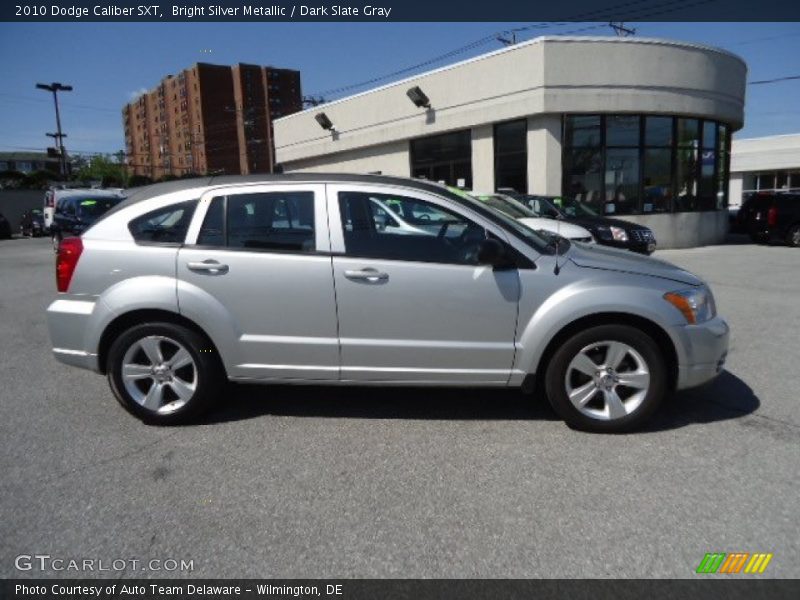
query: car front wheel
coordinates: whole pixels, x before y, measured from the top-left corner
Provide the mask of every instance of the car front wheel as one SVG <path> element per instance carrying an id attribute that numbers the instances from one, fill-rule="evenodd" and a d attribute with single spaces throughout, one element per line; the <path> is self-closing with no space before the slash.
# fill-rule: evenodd
<path id="1" fill-rule="evenodd" d="M 625 325 L 601 325 L 583 331 L 571 337 L 555 352 L 546 369 L 545 386 L 548 398 L 556 411 L 570 427 L 586 431 L 613 433 L 631 431 L 641 426 L 650 416 L 660 403 L 667 391 L 667 372 L 664 359 L 657 345 L 651 337 L 637 328 Z"/>
<path id="2" fill-rule="evenodd" d="M 200 335 L 191 329 L 171 323 L 150 323 L 136 326 L 126 331 L 115 340 L 108 353 L 107 372 L 110 385 L 118 401 L 130 412 L 149 424 L 170 425 L 190 421 L 208 409 L 218 397 L 224 382 L 224 374 L 221 363 L 212 346 Z"/>

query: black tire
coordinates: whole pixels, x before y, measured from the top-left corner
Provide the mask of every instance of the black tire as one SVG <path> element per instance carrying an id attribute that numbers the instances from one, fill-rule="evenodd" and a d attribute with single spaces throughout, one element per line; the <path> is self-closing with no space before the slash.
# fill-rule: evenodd
<path id="1" fill-rule="evenodd" d="M 637 429 L 652 415 L 666 394 L 668 387 L 667 369 L 663 355 L 655 342 L 649 335 L 634 327 L 620 324 L 596 326 L 576 334 L 561 344 L 548 363 L 545 373 L 545 392 L 554 409 L 570 427 L 585 431 L 605 433 L 622 433 Z M 616 371 L 609 374 L 601 367 L 608 358 L 608 354 L 592 361 L 598 368 L 594 377 L 585 376 L 581 371 L 569 368 L 572 361 L 588 348 L 588 353 L 599 357 L 603 351 L 609 352 L 611 347 L 601 342 L 618 342 L 634 351 L 625 354 Z M 633 374 L 633 369 L 642 362 L 649 373 L 649 383 L 647 388 L 638 391 L 620 384 L 613 384 L 613 378 Z M 607 383 L 622 402 L 627 414 L 614 418 L 604 417 L 596 413 L 611 411 L 606 403 L 605 388 L 600 387 L 592 394 L 594 382 Z M 586 386 L 586 397 L 590 397 L 582 412 L 569 399 L 567 385 L 574 385 L 576 393 L 581 386 Z M 567 380 L 568 369 L 572 379 Z"/>
<path id="2" fill-rule="evenodd" d="M 226 379 L 225 373 L 219 356 L 205 337 L 183 326 L 164 322 L 155 322 L 134 326 L 118 336 L 109 349 L 106 366 L 109 384 L 116 398 L 125 409 L 146 423 L 156 425 L 172 425 L 191 422 L 210 408 L 219 397 Z M 122 373 L 124 360 L 129 351 L 128 361 L 140 363 L 137 368 L 147 369 L 149 361 L 140 347 L 142 340 L 164 339 L 158 341 L 165 363 L 178 354 L 168 354 L 173 346 L 184 347 L 194 364 L 164 375 L 170 379 L 161 383 L 162 399 L 157 409 L 147 408 L 134 397 L 123 379 Z M 159 385 L 153 375 L 146 375 L 135 381 L 134 394 L 149 396 L 150 386 Z M 185 401 L 176 393 L 177 387 L 172 386 L 185 381 L 191 381 L 194 390 Z M 190 367 L 193 373 L 191 377 L 187 374 Z"/>
<path id="3" fill-rule="evenodd" d="M 786 240 L 786 244 L 791 247 L 800 247 L 800 222 L 790 227 L 787 233 Z"/>

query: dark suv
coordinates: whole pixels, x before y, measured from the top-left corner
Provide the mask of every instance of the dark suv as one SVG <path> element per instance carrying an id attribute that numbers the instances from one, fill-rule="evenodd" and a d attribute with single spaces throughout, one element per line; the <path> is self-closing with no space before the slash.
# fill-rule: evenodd
<path id="1" fill-rule="evenodd" d="M 591 232 L 598 244 L 630 250 L 639 253 L 649 255 L 656 250 L 656 240 L 652 230 L 645 226 L 620 219 L 606 217 L 599 214 L 590 206 L 577 200 L 564 197 L 530 195 L 526 194 L 508 194 L 527 206 L 539 216 L 557 218 L 583 227 Z"/>
<path id="2" fill-rule="evenodd" d="M 54 248 L 57 252 L 59 243 L 64 237 L 79 236 L 101 216 L 122 201 L 124 197 L 116 193 L 99 191 L 82 191 L 62 196 L 57 202 L 55 207 L 51 229 L 51 234 Z"/>
<path id="3" fill-rule="evenodd" d="M 781 241 L 792 247 L 800 247 L 800 194 L 776 193 L 758 193 L 747 198 L 737 214 L 737 223 L 740 230 L 746 232 L 754 241 L 759 242 Z"/>

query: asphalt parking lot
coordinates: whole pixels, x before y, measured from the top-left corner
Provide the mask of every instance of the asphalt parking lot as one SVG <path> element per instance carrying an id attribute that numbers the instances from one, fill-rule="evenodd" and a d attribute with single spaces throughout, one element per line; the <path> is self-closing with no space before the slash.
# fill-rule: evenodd
<path id="1" fill-rule="evenodd" d="M 43 311 L 55 295 L 52 252 L 47 239 L 0 241 L 0 577 L 87 576 L 93 573 L 17 571 L 13 563 L 19 554 L 46 554 L 67 559 L 192 559 L 195 577 L 665 577 L 690 578 L 706 552 L 773 552 L 765 577 L 800 577 L 800 368 L 800 251 L 788 248 L 735 245 L 658 252 L 657 256 L 694 271 L 712 284 L 719 309 L 733 327 L 727 371 L 710 386 L 674 396 L 645 432 L 622 436 L 590 435 L 569 430 L 545 403 L 512 391 L 404 390 L 231 386 L 224 406 L 199 425 L 177 428 L 145 427 L 118 407 L 103 377 L 61 365 L 52 359 Z M 128 570 L 93 575 L 162 577 L 182 574 Z"/>

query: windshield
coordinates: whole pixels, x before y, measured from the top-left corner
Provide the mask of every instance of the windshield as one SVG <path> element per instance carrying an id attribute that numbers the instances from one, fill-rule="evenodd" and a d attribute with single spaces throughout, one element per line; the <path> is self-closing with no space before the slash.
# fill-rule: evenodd
<path id="1" fill-rule="evenodd" d="M 599 216 L 599 213 L 587 204 L 571 198 L 561 198 L 554 201 L 558 204 L 560 200 L 560 207 L 564 214 L 573 217 L 594 217 Z"/>
<path id="2" fill-rule="evenodd" d="M 462 199 L 462 203 L 466 203 L 492 221 L 499 222 L 502 226 L 516 237 L 526 243 L 540 253 L 547 254 L 553 253 L 553 249 L 549 244 L 549 240 L 540 235 L 536 232 L 518 221 L 499 210 L 488 208 L 486 203 L 477 199 L 477 197 L 458 188 L 448 187 L 446 189 L 452 194 Z"/>
<path id="3" fill-rule="evenodd" d="M 535 214 L 520 204 L 500 195 L 481 195 L 476 197 L 481 201 L 515 219 L 530 217 L 535 217 Z"/>
<path id="4" fill-rule="evenodd" d="M 122 197 L 88 197 L 78 201 L 78 216 L 87 220 L 94 220 L 101 216 L 122 201 Z"/>

